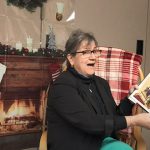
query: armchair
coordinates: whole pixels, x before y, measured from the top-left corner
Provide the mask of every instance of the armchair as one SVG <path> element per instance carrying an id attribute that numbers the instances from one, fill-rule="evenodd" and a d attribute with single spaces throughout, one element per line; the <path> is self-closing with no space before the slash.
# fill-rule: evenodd
<path id="1" fill-rule="evenodd" d="M 127 52 L 123 50 L 114 48 L 100 47 L 99 47 L 102 51 L 101 55 L 98 60 L 96 67 L 96 69 L 95 74 L 104 78 L 109 82 L 112 92 L 115 101 L 117 105 L 120 103 L 120 99 L 123 99 L 128 93 L 130 88 L 138 83 L 139 79 L 139 74 L 141 78 L 142 81 L 143 76 L 141 68 L 140 68 L 142 60 L 142 57 L 133 53 Z M 134 129 L 130 128 L 124 131 L 120 131 L 118 134 L 119 139 L 127 143 L 132 146 L 134 150 L 146 150 L 146 146 L 143 139 L 141 135 L 141 128 L 139 127 L 134 127 Z M 40 141 L 39 150 L 47 150 L 47 133 L 45 124 L 45 120 L 43 122 L 43 132 Z M 52 76 L 52 80 L 55 80 L 56 77 L 60 75 L 61 69 L 56 67 L 58 69 L 54 70 L 51 72 Z M 47 99 L 47 95 L 49 88 L 49 86 L 47 90 L 44 94 L 43 98 L 45 103 L 45 107 L 46 109 Z M 140 113 L 142 110 L 138 107 L 134 107 L 133 113 Z M 44 117 L 45 119 L 45 114 L 44 113 Z"/>
<path id="2" fill-rule="evenodd" d="M 99 57 L 97 62 L 95 74 L 101 77 L 106 79 L 109 82 L 111 89 L 112 94 L 117 105 L 119 105 L 121 99 L 128 95 L 129 89 L 133 87 L 138 84 L 139 79 L 142 80 L 144 78 L 142 70 L 141 71 L 142 56 L 120 49 L 108 47 L 99 47 L 99 48 L 102 52 L 101 51 L 101 56 Z M 146 146 L 143 139 L 141 135 L 141 128 L 139 127 L 134 127 L 133 129 L 129 128 L 118 132 L 118 138 L 132 146 L 134 150 L 146 150 Z M 135 106 L 133 110 L 133 114 L 134 114 L 142 112 L 141 108 L 137 106 Z"/>

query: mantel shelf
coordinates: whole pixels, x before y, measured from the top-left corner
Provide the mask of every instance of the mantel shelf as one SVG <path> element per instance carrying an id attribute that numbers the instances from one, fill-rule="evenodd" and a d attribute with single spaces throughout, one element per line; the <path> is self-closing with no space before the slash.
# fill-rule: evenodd
<path id="1" fill-rule="evenodd" d="M 51 76 L 52 70 L 54 70 L 55 65 L 60 66 L 64 60 L 63 58 L 55 58 L 35 56 L 27 56 L 9 55 L 0 55 L 0 63 L 5 64 L 7 67 L 6 72 L 0 85 L 0 87 L 1 97 L 4 99 L 23 98 L 39 97 L 40 93 L 41 90 L 47 88 L 48 85 L 51 80 Z"/>

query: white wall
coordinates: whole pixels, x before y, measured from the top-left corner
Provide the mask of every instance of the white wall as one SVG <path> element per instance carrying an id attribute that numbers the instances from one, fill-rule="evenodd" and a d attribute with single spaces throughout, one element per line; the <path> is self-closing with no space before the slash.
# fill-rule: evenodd
<path id="1" fill-rule="evenodd" d="M 91 0 L 93 1 L 88 0 L 84 0 L 80 1 L 76 0 L 76 26 L 85 30 L 93 32 L 97 38 L 99 42 L 99 45 L 106 46 L 111 46 L 121 48 L 128 49 L 131 51 L 135 51 L 136 47 L 136 40 L 140 40 L 138 39 L 145 40 L 146 38 L 146 24 L 147 15 L 146 17 L 147 9 L 147 0 L 124 0 Z"/>

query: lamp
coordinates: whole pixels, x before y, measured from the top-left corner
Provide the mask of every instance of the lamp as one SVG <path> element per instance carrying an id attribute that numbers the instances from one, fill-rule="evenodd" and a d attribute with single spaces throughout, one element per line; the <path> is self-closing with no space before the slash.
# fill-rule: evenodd
<path id="1" fill-rule="evenodd" d="M 56 5 L 57 6 L 56 19 L 57 21 L 61 21 L 63 17 L 64 5 L 64 3 L 62 2 L 57 2 Z"/>
<path id="2" fill-rule="evenodd" d="M 75 11 L 73 11 L 66 21 L 67 22 L 71 21 L 75 19 Z"/>

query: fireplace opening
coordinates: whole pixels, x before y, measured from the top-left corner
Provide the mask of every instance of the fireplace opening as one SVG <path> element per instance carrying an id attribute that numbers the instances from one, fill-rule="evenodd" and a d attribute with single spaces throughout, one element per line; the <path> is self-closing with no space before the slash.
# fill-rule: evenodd
<path id="1" fill-rule="evenodd" d="M 42 126 L 43 114 L 43 108 L 42 101 L 30 99 L 18 99 L 13 100 L 0 100 L 0 136 L 11 134 L 23 133 L 36 131 L 40 131 Z"/>

